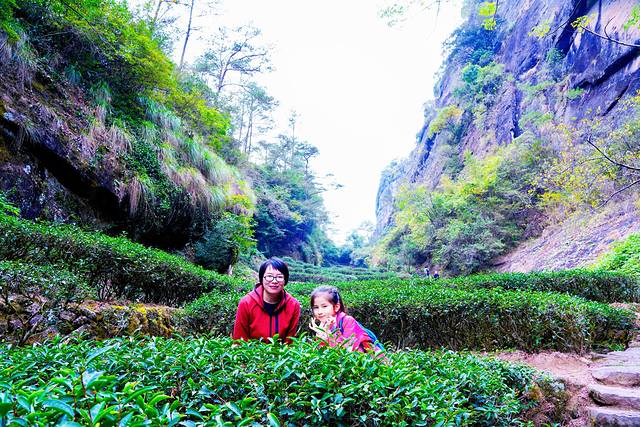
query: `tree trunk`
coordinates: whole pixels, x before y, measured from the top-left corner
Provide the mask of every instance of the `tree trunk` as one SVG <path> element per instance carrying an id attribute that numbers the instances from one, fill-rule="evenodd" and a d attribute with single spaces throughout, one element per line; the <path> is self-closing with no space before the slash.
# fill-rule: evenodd
<path id="1" fill-rule="evenodd" d="M 190 36 L 192 28 L 192 19 L 195 0 L 191 0 L 189 18 L 185 39 L 180 60 L 179 69 L 182 69 L 184 61 L 184 58 L 187 46 Z"/>

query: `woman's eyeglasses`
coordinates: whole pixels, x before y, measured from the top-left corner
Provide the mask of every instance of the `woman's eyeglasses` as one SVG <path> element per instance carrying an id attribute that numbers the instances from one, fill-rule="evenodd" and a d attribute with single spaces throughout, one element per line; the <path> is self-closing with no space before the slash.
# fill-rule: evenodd
<path id="1" fill-rule="evenodd" d="M 274 279 L 278 281 L 279 282 L 284 282 L 285 278 L 283 275 L 277 275 L 267 274 L 263 276 L 264 280 L 268 281 L 269 282 L 273 281 Z"/>

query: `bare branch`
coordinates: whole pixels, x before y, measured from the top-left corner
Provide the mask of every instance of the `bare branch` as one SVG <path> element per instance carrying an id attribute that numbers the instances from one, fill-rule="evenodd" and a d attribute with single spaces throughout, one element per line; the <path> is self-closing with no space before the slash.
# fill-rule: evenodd
<path id="1" fill-rule="evenodd" d="M 597 146 L 591 141 L 591 137 L 590 135 L 586 142 L 598 151 L 606 160 L 615 165 L 621 168 L 630 170 L 639 171 L 640 171 L 640 168 L 639 168 L 621 163 L 612 159 Z"/>
<path id="2" fill-rule="evenodd" d="M 585 26 L 579 26 L 581 29 L 595 36 L 608 41 L 614 43 L 624 46 L 635 48 L 640 48 L 640 45 L 636 44 L 633 44 L 621 41 L 617 39 L 610 38 L 605 31 L 605 35 L 600 34 L 590 29 Z"/>
<path id="3" fill-rule="evenodd" d="M 640 179 L 637 180 L 616 191 L 603 202 L 599 205 L 598 204 L 598 208 L 602 207 L 610 201 L 617 195 L 625 191 L 633 186 L 638 184 L 640 183 Z"/>

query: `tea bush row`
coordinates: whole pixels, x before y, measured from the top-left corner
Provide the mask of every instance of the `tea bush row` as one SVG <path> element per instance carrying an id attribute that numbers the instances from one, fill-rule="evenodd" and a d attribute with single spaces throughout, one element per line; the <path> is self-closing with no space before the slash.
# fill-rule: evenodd
<path id="1" fill-rule="evenodd" d="M 305 282 L 324 283 L 334 281 L 365 280 L 376 279 L 380 280 L 398 277 L 396 273 L 382 270 L 357 267 L 339 266 L 324 267 L 302 262 L 285 256 L 283 259 L 288 265 L 290 270 L 290 281 L 295 282 Z"/>
<path id="2" fill-rule="evenodd" d="M 350 313 L 366 326 L 373 330 L 382 341 L 390 343 L 397 348 L 416 347 L 424 349 L 445 346 L 451 349 L 479 349 L 486 350 L 514 348 L 530 351 L 549 349 L 582 353 L 594 347 L 627 344 L 634 330 L 634 315 L 629 311 L 563 294 L 531 291 L 510 291 L 499 288 L 489 289 L 458 289 L 431 283 L 418 284 L 411 281 L 391 280 L 347 283 L 340 287 L 342 296 Z M 185 321 L 194 331 L 203 332 L 210 331 L 219 335 L 228 335 L 232 329 L 237 303 L 243 294 L 212 292 L 185 306 Z M 291 284 L 288 290 L 308 308 L 309 284 Z M 311 311 L 307 308 L 300 322 L 304 329 Z"/>
<path id="3" fill-rule="evenodd" d="M 196 266 L 177 256 L 158 250 L 147 248 L 122 237 L 110 237 L 100 233 L 83 231 L 75 226 L 23 220 L 0 212 L 0 260 L 25 262 L 36 265 L 63 265 L 91 288 L 99 299 L 127 298 L 131 300 L 176 305 L 189 301 L 203 293 L 214 289 L 225 290 L 234 287 L 239 281 Z"/>
<path id="4" fill-rule="evenodd" d="M 531 290 L 557 292 L 561 292 L 600 302 L 640 302 L 640 282 L 633 276 L 619 272 L 600 270 L 573 269 L 564 271 L 550 272 L 512 273 L 475 275 L 446 279 L 442 282 L 455 287 L 472 288 L 491 288 L 498 287 L 511 290 Z"/>
<path id="5" fill-rule="evenodd" d="M 13 426 L 42 425 L 78 426 L 83 425 L 119 426 L 160 425 L 170 426 L 311 425 L 374 425 L 505 426 L 522 425 L 521 414 L 533 403 L 527 401 L 527 393 L 535 380 L 532 369 L 490 359 L 444 351 L 431 352 L 409 351 L 390 355 L 388 364 L 361 353 L 350 353 L 340 349 L 318 348 L 316 342 L 306 339 L 296 340 L 291 346 L 254 342 L 233 346 L 230 339 L 189 338 L 113 339 L 100 342 L 84 341 L 65 344 L 60 340 L 26 348 L 0 347 L 0 424 Z"/>

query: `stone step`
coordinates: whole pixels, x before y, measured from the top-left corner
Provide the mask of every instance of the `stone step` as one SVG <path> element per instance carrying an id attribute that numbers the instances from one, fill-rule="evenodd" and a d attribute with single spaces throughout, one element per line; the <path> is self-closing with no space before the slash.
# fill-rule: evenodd
<path id="1" fill-rule="evenodd" d="M 592 376 L 597 380 L 608 385 L 616 385 L 629 387 L 638 386 L 640 385 L 640 366 L 607 366 L 592 370 Z"/>
<path id="2" fill-rule="evenodd" d="M 617 387 L 594 384 L 589 387 L 590 391 L 589 394 L 593 400 L 600 404 L 611 406 L 618 406 L 622 408 L 633 409 L 640 409 L 640 388 L 629 388 Z"/>
<path id="3" fill-rule="evenodd" d="M 631 348 L 631 347 L 623 351 L 616 351 L 605 354 L 600 358 L 604 361 L 606 365 L 611 366 L 617 365 L 636 366 L 640 366 L 640 347 Z"/>
<path id="4" fill-rule="evenodd" d="M 640 426 L 640 411 L 627 410 L 613 407 L 590 407 L 588 410 L 594 427 L 636 427 Z"/>

